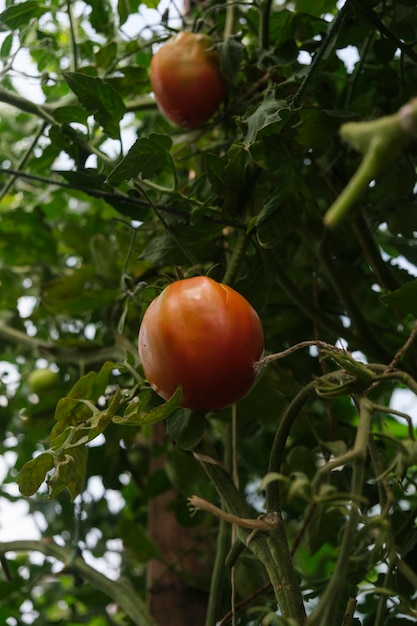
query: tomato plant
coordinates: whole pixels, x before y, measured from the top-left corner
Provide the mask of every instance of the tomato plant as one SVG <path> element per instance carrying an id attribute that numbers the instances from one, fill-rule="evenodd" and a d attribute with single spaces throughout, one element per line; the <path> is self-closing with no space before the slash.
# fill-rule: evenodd
<path id="1" fill-rule="evenodd" d="M 211 410 L 226 407 L 240 399 L 248 393 L 256 379 L 254 363 L 262 357 L 264 346 L 263 329 L 257 313 L 245 298 L 232 288 L 207 277 L 200 276 L 177 281 L 168 286 L 150 305 L 146 311 L 139 332 L 139 353 L 147 380 L 158 394 L 167 400 L 181 384 L 183 391 L 183 404 L 185 408 Z"/>
<path id="2" fill-rule="evenodd" d="M 158 106 L 168 119 L 180 126 L 191 129 L 203 125 L 216 110 L 225 96 L 227 84 L 220 70 L 220 60 L 218 52 L 213 49 L 213 40 L 207 35 L 188 32 L 182 32 L 167 41 L 153 56 L 150 68 L 150 77 L 152 87 Z"/>

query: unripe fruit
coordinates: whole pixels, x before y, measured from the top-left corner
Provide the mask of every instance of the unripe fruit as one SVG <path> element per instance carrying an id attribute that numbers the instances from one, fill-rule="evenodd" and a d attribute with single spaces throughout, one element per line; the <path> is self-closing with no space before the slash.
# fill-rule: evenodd
<path id="1" fill-rule="evenodd" d="M 28 377 L 28 384 L 30 388 L 33 392 L 37 394 L 45 392 L 55 387 L 58 383 L 60 378 L 58 373 L 53 371 L 48 368 L 43 368 L 41 369 L 36 369 L 31 372 Z"/>

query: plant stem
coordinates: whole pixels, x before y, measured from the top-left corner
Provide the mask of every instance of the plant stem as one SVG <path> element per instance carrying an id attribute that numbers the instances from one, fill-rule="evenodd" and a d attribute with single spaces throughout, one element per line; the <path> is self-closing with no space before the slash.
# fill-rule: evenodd
<path id="1" fill-rule="evenodd" d="M 260 49 L 265 50 L 269 49 L 269 31 L 270 15 L 272 3 L 272 0 L 264 0 L 262 5 L 260 9 L 260 24 L 259 41 L 259 45 Z"/>
<path id="2" fill-rule="evenodd" d="M 221 519 L 219 523 L 218 533 L 216 543 L 216 548 L 215 557 L 211 579 L 205 626 L 212 626 L 216 623 L 218 612 L 219 600 L 222 594 L 222 585 L 224 577 L 225 565 L 225 557 L 227 553 L 230 535 L 229 530 L 229 525 L 225 520 Z"/>
<path id="3" fill-rule="evenodd" d="M 72 567 L 80 578 L 86 581 L 95 588 L 101 591 L 116 602 L 136 626 L 158 626 L 142 601 L 136 593 L 130 582 L 124 579 L 111 580 L 90 566 L 79 556 L 73 557 L 73 550 L 58 545 L 51 540 L 44 541 L 40 540 L 18 540 L 6 542 L 0 542 L 0 553 L 13 552 L 39 552 L 48 557 L 54 558 L 62 562 L 68 567 Z"/>
<path id="4" fill-rule="evenodd" d="M 316 381 L 312 381 L 301 389 L 292 401 L 281 418 L 275 436 L 271 450 L 269 462 L 268 473 L 275 472 L 280 473 L 283 454 L 288 437 L 292 426 L 295 420 L 306 403 L 316 395 Z M 280 486 L 279 481 L 272 481 L 267 485 L 266 494 L 267 510 L 280 511 L 281 509 Z"/>
<path id="5" fill-rule="evenodd" d="M 277 602 L 284 617 L 292 617 L 300 625 L 304 623 L 305 612 L 297 577 L 291 559 L 283 525 L 279 523 L 275 530 L 266 532 L 260 531 L 252 534 L 248 547 L 257 557 L 266 569 L 276 596 Z M 254 512 L 235 485 L 231 476 L 220 463 L 214 450 L 207 437 L 204 437 L 194 451 L 196 458 L 198 458 L 229 512 L 238 517 L 247 518 L 254 518 Z M 250 534 L 246 529 L 238 527 L 237 535 L 243 543 L 247 543 Z"/>
<path id="6" fill-rule="evenodd" d="M 39 129 L 28 148 L 22 157 L 16 165 L 15 169 L 15 173 L 11 173 L 9 180 L 4 184 L 0 191 L 0 201 L 4 198 L 15 181 L 19 177 L 19 173 L 22 167 L 23 168 L 27 161 L 30 157 L 39 139 L 45 131 L 47 124 L 44 122 Z"/>
<path id="7" fill-rule="evenodd" d="M 380 158 L 378 150 L 369 150 L 364 156 L 358 168 L 346 186 L 324 216 L 324 224 L 330 228 L 334 228 L 347 213 L 351 207 L 359 201 L 368 188 L 370 183 L 375 177 L 378 171 L 379 167 Z"/>
<path id="8" fill-rule="evenodd" d="M 399 38 L 388 28 L 384 24 L 380 19 L 375 11 L 371 8 L 371 4 L 368 7 L 367 3 L 362 0 L 353 0 L 354 3 L 365 16 L 370 23 L 388 40 L 394 44 L 396 48 L 400 49 L 402 53 L 410 58 L 416 63 L 417 61 L 417 54 L 412 44 L 406 44 L 403 40 Z"/>
<path id="9" fill-rule="evenodd" d="M 292 105 L 296 109 L 300 104 L 303 95 L 308 86 L 311 82 L 320 64 L 333 45 L 343 25 L 347 13 L 350 7 L 351 0 L 346 0 L 345 4 L 336 15 L 332 23 L 326 36 L 314 56 L 308 72 L 306 75 L 294 97 Z"/>
<path id="10" fill-rule="evenodd" d="M 27 346 L 31 352 L 36 351 L 54 360 L 59 363 L 71 363 L 78 364 L 82 361 L 86 364 L 102 363 L 107 360 L 116 360 L 120 358 L 124 358 L 125 353 L 122 345 L 123 341 L 122 339 L 115 344 L 109 347 L 86 350 L 61 347 L 35 337 L 30 337 L 23 332 L 8 326 L 0 322 L 0 338 L 4 339 L 14 344 L 18 344 L 22 346 Z"/>
<path id="11" fill-rule="evenodd" d="M 229 37 L 233 34 L 235 29 L 236 15 L 236 8 L 233 0 L 227 0 L 226 5 L 226 14 L 225 25 L 223 35 L 223 40 L 226 41 L 228 37 Z"/>
<path id="12" fill-rule="evenodd" d="M 238 238 L 226 271 L 222 281 L 224 284 L 231 285 L 236 281 L 239 275 L 243 259 L 251 238 L 250 234 L 243 230 L 239 231 Z"/>
<path id="13" fill-rule="evenodd" d="M 72 9 L 72 4 L 71 0 L 67 0 L 67 10 L 69 22 L 70 29 L 71 50 L 72 54 L 71 59 L 71 71 L 76 72 L 78 68 L 78 53 L 76 39 L 75 31 L 74 20 Z"/>
<path id="14" fill-rule="evenodd" d="M 341 594 L 346 584 L 346 577 L 349 565 L 349 560 L 359 520 L 359 504 L 363 486 L 367 448 L 373 412 L 373 405 L 366 397 L 359 400 L 359 422 L 354 447 L 351 451 L 324 466 L 317 475 L 316 486 L 320 484 L 321 479 L 335 467 L 339 466 L 339 464 L 352 463 L 353 469 L 351 488 L 352 494 L 359 497 L 352 497 L 349 519 L 345 528 L 334 571 L 326 588 L 321 597 L 318 605 L 311 615 L 308 621 L 308 626 L 318 626 L 337 625 L 335 619 L 340 607 Z"/>
<path id="15" fill-rule="evenodd" d="M 222 595 L 222 584 L 224 579 L 225 563 L 230 541 L 229 525 L 224 519 L 220 519 L 216 547 L 215 558 L 211 580 L 209 597 L 205 625 L 212 626 L 216 623 L 218 615 L 218 609 Z M 225 468 L 230 469 L 232 465 L 231 425 L 229 424 L 225 432 L 224 459 Z"/>
<path id="16" fill-rule="evenodd" d="M 372 120 L 360 122 L 349 122 L 342 125 L 340 129 L 340 136 L 355 149 L 364 155 L 358 168 L 346 186 L 324 216 L 324 224 L 330 228 L 336 226 L 339 222 L 360 199 L 368 188 L 370 183 L 398 158 L 410 138 L 414 134 L 417 123 L 417 100 L 415 97 L 399 109 L 396 113 Z"/>
<path id="17" fill-rule="evenodd" d="M 58 122 L 54 115 L 54 107 L 50 107 L 46 105 L 37 104 L 5 88 L 0 86 L 0 102 L 4 102 L 22 111 L 35 115 L 49 124 L 60 128 L 63 134 L 70 142 L 74 142 L 85 150 L 90 154 L 95 154 L 102 161 L 108 163 L 112 163 L 112 159 L 85 140 L 83 136 L 69 125 L 64 125 Z"/>

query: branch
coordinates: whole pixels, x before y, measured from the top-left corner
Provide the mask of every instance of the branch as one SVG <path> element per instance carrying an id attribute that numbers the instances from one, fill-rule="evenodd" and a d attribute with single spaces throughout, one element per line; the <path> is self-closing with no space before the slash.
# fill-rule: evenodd
<path id="1" fill-rule="evenodd" d="M 277 527 L 277 526 L 282 520 L 279 514 L 272 511 L 255 519 L 251 518 L 242 518 L 224 511 L 220 508 L 211 503 L 206 500 L 194 495 L 188 498 L 188 505 L 192 513 L 200 510 L 208 512 L 221 519 L 244 528 L 256 530 L 270 530 Z"/>
<path id="2" fill-rule="evenodd" d="M 158 626 L 142 601 L 137 595 L 129 580 L 125 579 L 112 580 L 91 567 L 79 556 L 74 557 L 73 550 L 59 546 L 52 541 L 40 540 L 18 540 L 6 542 L 0 542 L 0 555 L 10 551 L 15 552 L 39 552 L 46 556 L 54 558 L 62 562 L 82 579 L 111 598 L 137 626 Z"/>
<path id="3" fill-rule="evenodd" d="M 417 62 L 417 54 L 412 45 L 409 45 L 405 43 L 400 39 L 388 28 L 384 24 L 380 19 L 378 15 L 371 7 L 366 5 L 366 3 L 361 0 L 354 0 L 354 4 L 359 8 L 369 21 L 379 32 L 382 35 L 392 42 L 395 46 L 401 50 L 402 54 L 407 56 L 415 62 Z"/>
<path id="4" fill-rule="evenodd" d="M 29 350 L 42 353 L 60 363 L 78 363 L 82 361 L 87 365 L 104 362 L 107 360 L 116 360 L 121 357 L 124 358 L 123 344 L 123 340 L 122 336 L 118 336 L 115 344 L 104 348 L 90 349 L 83 350 L 79 348 L 74 349 L 61 347 L 41 339 L 29 336 L 25 333 L 0 322 L 0 338 L 12 343 L 27 347 Z"/>
<path id="5" fill-rule="evenodd" d="M 22 111 L 35 115 L 51 125 L 57 127 L 63 131 L 65 130 L 65 134 L 69 142 L 74 142 L 90 154 L 94 154 L 106 163 L 112 163 L 112 159 L 89 143 L 82 135 L 67 124 L 60 123 L 54 116 L 54 107 L 50 107 L 46 105 L 37 104 L 5 88 L 0 86 L 0 101 L 10 105 Z"/>
<path id="6" fill-rule="evenodd" d="M 52 125 L 60 125 L 52 114 L 52 111 L 48 106 L 40 105 L 17 94 L 5 88 L 0 86 L 0 101 L 10 105 L 18 109 L 27 113 L 33 114 Z"/>

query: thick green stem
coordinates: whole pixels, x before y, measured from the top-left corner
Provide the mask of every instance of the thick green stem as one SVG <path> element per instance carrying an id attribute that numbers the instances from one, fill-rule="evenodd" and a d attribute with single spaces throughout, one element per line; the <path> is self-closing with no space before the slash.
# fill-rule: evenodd
<path id="1" fill-rule="evenodd" d="M 342 125 L 340 129 L 340 137 L 346 141 L 355 149 L 364 155 L 358 168 L 346 186 L 324 216 L 324 222 L 327 227 L 335 227 L 339 222 L 363 196 L 372 181 L 397 159 L 415 131 L 417 123 L 417 99 L 413 99 L 393 114 L 385 116 L 375 120 L 359 122 L 349 122 Z"/>
<path id="2" fill-rule="evenodd" d="M 346 186 L 324 216 L 324 221 L 325 225 L 331 228 L 337 225 L 340 221 L 348 212 L 362 197 L 377 174 L 380 157 L 377 149 L 366 152 L 358 168 Z"/>
<path id="3" fill-rule="evenodd" d="M 222 594 L 222 587 L 224 579 L 225 561 L 230 539 L 229 524 L 224 520 L 220 520 L 216 544 L 216 551 L 210 585 L 210 590 L 205 623 L 208 626 L 213 626 L 216 622 L 218 615 L 219 600 Z"/>
<path id="4" fill-rule="evenodd" d="M 271 450 L 268 471 L 269 473 L 273 472 L 279 473 L 281 469 L 283 454 L 288 437 L 292 426 L 295 420 L 306 403 L 316 395 L 316 381 L 312 381 L 304 387 L 300 391 L 290 404 L 280 420 L 275 436 Z M 267 510 L 281 511 L 280 485 L 279 481 L 272 481 L 267 486 L 266 492 L 267 504 Z"/>
<path id="5" fill-rule="evenodd" d="M 223 35 L 223 39 L 225 40 L 233 34 L 235 29 L 236 17 L 236 8 L 234 4 L 234 0 L 227 0 L 226 7 L 226 17 L 224 30 Z"/>
<path id="6" fill-rule="evenodd" d="M 264 0 L 260 10 L 260 27 L 259 38 L 260 48 L 263 50 L 267 50 L 269 47 L 269 35 L 270 15 L 272 3 L 272 0 Z"/>
<path id="7" fill-rule="evenodd" d="M 230 544 L 231 533 L 230 532 L 230 525 L 224 520 L 220 518 L 216 546 L 216 552 L 210 586 L 210 590 L 206 618 L 205 626 L 212 626 L 216 623 L 218 616 L 218 609 L 220 604 L 220 600 L 223 594 L 222 589 L 224 579 L 225 563 Z M 231 423 L 224 434 L 226 442 L 224 448 L 225 448 L 224 459 L 225 466 L 229 471 L 232 466 L 232 442 Z"/>
<path id="8" fill-rule="evenodd" d="M 291 617 L 296 620 L 299 625 L 303 624 L 305 619 L 305 612 L 297 577 L 291 559 L 283 525 L 281 522 L 273 531 L 258 531 L 252 534 L 248 547 L 257 557 L 266 569 L 276 596 L 277 602 L 284 617 Z M 234 483 L 231 476 L 220 463 L 214 450 L 207 438 L 204 438 L 194 450 L 194 454 L 201 463 L 212 483 L 218 492 L 228 511 L 237 517 L 244 518 L 255 518 L 254 512 Z M 239 527 L 236 532 L 243 543 L 247 543 L 250 532 L 246 529 Z"/>

